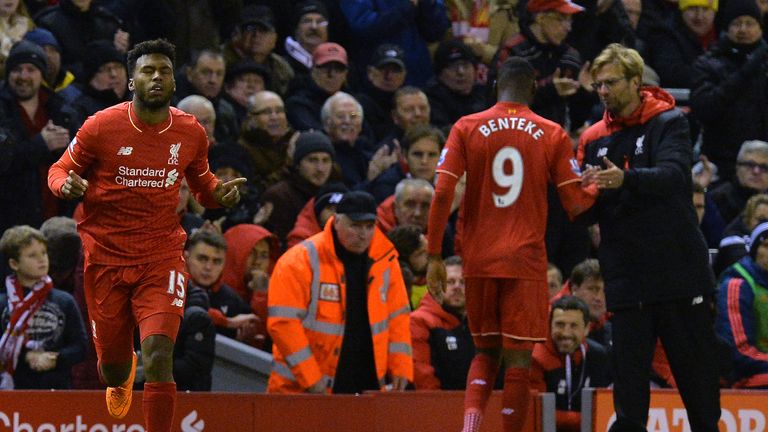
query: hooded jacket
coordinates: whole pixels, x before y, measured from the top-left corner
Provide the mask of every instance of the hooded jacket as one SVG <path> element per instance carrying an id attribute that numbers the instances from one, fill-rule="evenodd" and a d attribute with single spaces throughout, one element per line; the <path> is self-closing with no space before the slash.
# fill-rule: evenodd
<path id="1" fill-rule="evenodd" d="M 607 157 L 617 166 L 624 169 L 624 180 L 621 188 L 602 191 L 595 205 L 583 219 L 600 223 L 601 239 L 598 254 L 605 284 L 607 306 L 610 311 L 679 299 L 708 295 L 714 293 L 714 277 L 708 263 L 708 251 L 692 203 L 691 148 L 688 123 L 682 112 L 674 108 L 674 98 L 660 88 L 642 87 L 641 104 L 629 117 L 619 118 L 606 111 L 602 119 L 584 132 L 579 142 L 578 158 L 583 168 L 587 165 L 603 166 L 602 157 Z"/>
<path id="2" fill-rule="evenodd" d="M 315 198 L 313 197 L 305 205 L 297 217 L 293 228 L 289 233 L 287 237 L 287 247 L 290 248 L 304 240 L 322 231 L 316 216 L 314 208 Z"/>
<path id="3" fill-rule="evenodd" d="M 227 249 L 225 265 L 220 282 L 230 286 L 247 302 L 251 299 L 251 292 L 247 284 L 247 262 L 253 248 L 261 239 L 267 239 L 270 246 L 270 265 L 266 273 L 270 274 L 279 255 L 279 249 L 276 237 L 266 229 L 258 225 L 250 224 L 240 224 L 231 228 L 224 233 L 224 237 L 227 243 Z"/>
<path id="4" fill-rule="evenodd" d="M 267 326 L 274 343 L 274 361 L 267 390 L 272 393 L 299 393 L 323 379 L 327 393 L 331 392 L 342 348 L 346 316 L 347 282 L 343 263 L 337 255 L 333 235 L 334 218 L 330 218 L 322 232 L 287 251 L 276 264 L 269 288 Z M 367 252 L 367 303 L 376 375 L 380 385 L 384 386 L 387 375 L 405 377 L 410 381 L 414 378 L 408 315 L 410 311 L 407 295 L 394 246 L 379 229 L 375 229 L 373 238 Z"/>

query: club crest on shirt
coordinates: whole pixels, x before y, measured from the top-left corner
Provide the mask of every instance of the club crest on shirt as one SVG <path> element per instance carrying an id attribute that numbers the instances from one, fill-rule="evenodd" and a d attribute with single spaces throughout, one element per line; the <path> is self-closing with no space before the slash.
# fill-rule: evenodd
<path id="1" fill-rule="evenodd" d="M 340 302 L 340 289 L 338 284 L 326 283 L 320 283 L 320 294 L 319 296 L 320 300 L 336 302 Z"/>
<path id="2" fill-rule="evenodd" d="M 169 149 L 170 155 L 170 156 L 167 163 L 170 165 L 178 165 L 179 163 L 179 159 L 178 161 L 181 143 L 180 142 L 175 144 L 171 144 Z"/>
<path id="3" fill-rule="evenodd" d="M 643 148 L 645 135 L 644 137 L 644 134 L 637 139 L 636 144 L 636 148 L 634 154 L 637 155 L 643 154 L 644 150 Z"/>
<path id="4" fill-rule="evenodd" d="M 437 165 L 439 166 L 443 164 L 444 161 L 448 151 L 448 149 L 446 146 L 441 152 L 439 160 Z"/>

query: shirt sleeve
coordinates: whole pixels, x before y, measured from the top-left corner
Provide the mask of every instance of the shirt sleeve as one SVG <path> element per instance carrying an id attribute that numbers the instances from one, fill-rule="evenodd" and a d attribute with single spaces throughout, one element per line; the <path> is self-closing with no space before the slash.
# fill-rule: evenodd
<path id="1" fill-rule="evenodd" d="M 466 170 L 466 159 L 463 130 L 459 121 L 452 129 L 441 155 L 437 168 L 438 177 L 435 190 L 435 194 L 431 205 L 428 223 L 429 229 L 428 234 L 428 252 L 433 255 L 440 253 L 445 229 L 450 213 L 451 206 L 455 192 L 456 184 Z"/>
<path id="2" fill-rule="evenodd" d="M 551 147 L 553 151 L 550 161 L 550 177 L 557 188 L 561 203 L 571 219 L 587 210 L 594 205 L 598 191 L 595 184 L 585 188 L 581 184 L 581 172 L 579 164 L 571 149 L 571 141 L 563 130 L 558 130 L 553 137 L 554 141 Z"/>
<path id="3" fill-rule="evenodd" d="M 60 158 L 49 168 L 48 177 L 48 185 L 52 193 L 59 198 L 64 198 L 61 189 L 67 178 L 70 170 L 75 172 L 76 174 L 81 175 L 91 166 L 95 157 L 96 139 L 98 128 L 98 118 L 92 115 L 83 125 Z"/>

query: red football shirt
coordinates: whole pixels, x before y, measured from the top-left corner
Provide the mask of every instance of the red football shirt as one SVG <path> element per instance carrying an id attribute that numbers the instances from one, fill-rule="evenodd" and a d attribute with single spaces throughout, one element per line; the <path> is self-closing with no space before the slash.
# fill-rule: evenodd
<path id="1" fill-rule="evenodd" d="M 526 106 L 509 102 L 499 102 L 488 110 L 461 118 L 452 128 L 437 170 L 441 177 L 450 176 L 457 180 L 466 172 L 466 187 L 463 204 L 462 249 L 465 275 L 471 277 L 489 277 L 546 280 L 547 259 L 544 240 L 547 215 L 547 186 L 550 181 L 557 185 L 564 207 L 572 214 L 577 214 L 592 206 L 594 195 L 581 188 L 579 170 L 573 155 L 571 140 L 560 126 L 535 114 Z M 430 215 L 429 248 L 431 253 L 438 253 L 447 215 Z M 432 211 L 446 213 L 444 206 L 433 206 Z"/>
<path id="2" fill-rule="evenodd" d="M 209 208 L 219 206 L 211 194 L 217 181 L 209 169 L 207 159 L 208 143 L 205 132 L 193 116 L 171 107 L 168 120 L 158 125 L 146 125 L 139 120 L 129 101 L 96 113 L 85 122 L 64 154 L 49 170 L 48 183 L 54 194 L 62 198 L 61 189 L 71 169 L 90 182 L 83 200 L 83 219 L 78 226 L 89 262 L 112 265 L 133 265 L 156 261 L 181 255 L 186 237 L 175 210 L 179 199 L 180 182 L 186 177 L 190 187 L 202 204 Z"/>

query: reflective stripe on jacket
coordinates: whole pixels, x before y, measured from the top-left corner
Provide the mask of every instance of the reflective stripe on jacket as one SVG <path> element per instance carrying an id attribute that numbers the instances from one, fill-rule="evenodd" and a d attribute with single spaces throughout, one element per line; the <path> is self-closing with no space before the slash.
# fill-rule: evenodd
<path id="1" fill-rule="evenodd" d="M 301 392 L 323 378 L 327 392 L 331 392 L 343 340 L 346 303 L 346 282 L 343 263 L 336 257 L 332 231 L 333 223 L 332 219 L 327 222 L 324 231 L 291 248 L 278 260 L 270 281 L 268 300 L 268 330 L 274 342 L 274 361 L 268 387 L 269 392 Z M 369 248 L 368 291 L 367 300 L 376 371 L 379 382 L 383 385 L 387 374 L 413 379 L 413 369 L 409 323 L 409 304 L 395 248 L 377 227 Z"/>

